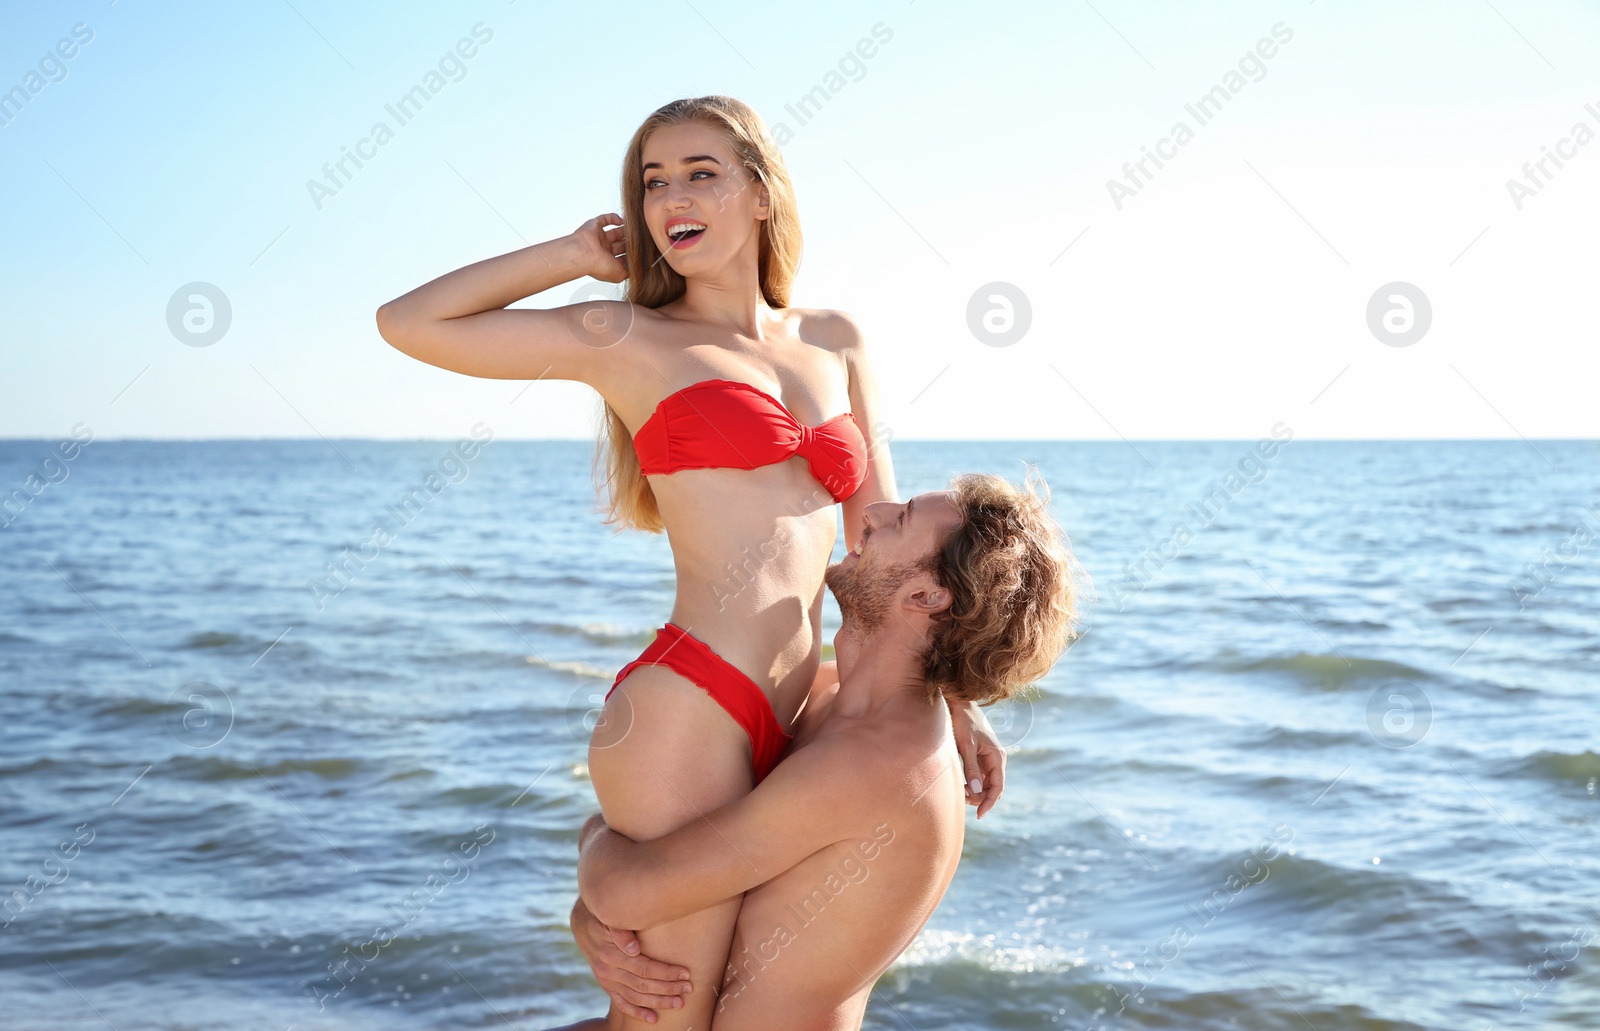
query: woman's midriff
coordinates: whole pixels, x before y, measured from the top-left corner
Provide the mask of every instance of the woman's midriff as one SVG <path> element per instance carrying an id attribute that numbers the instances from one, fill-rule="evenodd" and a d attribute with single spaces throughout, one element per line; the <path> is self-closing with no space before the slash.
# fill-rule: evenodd
<path id="1" fill-rule="evenodd" d="M 820 657 L 820 619 L 823 576 L 835 544 L 837 516 L 832 498 L 811 476 L 803 460 L 795 460 L 753 470 L 689 470 L 651 479 L 673 549 L 678 582 L 671 620 L 751 679 L 766 695 L 781 726 L 787 730 L 812 684 Z"/>

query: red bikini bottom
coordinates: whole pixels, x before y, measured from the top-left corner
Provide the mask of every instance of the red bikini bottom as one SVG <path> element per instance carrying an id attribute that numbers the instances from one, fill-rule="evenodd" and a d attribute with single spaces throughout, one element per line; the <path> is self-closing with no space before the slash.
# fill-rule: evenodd
<path id="1" fill-rule="evenodd" d="M 674 624 L 666 623 L 637 659 L 626 664 L 618 674 L 608 695 L 637 667 L 644 665 L 667 667 L 704 689 L 746 732 L 751 742 L 754 782 L 758 785 L 774 768 L 791 737 L 782 730 L 764 692 L 743 673 L 720 657 L 701 641 Z"/>

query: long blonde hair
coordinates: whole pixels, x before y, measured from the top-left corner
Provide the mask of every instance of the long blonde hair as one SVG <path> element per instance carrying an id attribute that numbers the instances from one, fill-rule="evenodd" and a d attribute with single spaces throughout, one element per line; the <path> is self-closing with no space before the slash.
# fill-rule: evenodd
<path id="1" fill-rule="evenodd" d="M 625 153 L 621 175 L 621 205 L 628 271 L 625 301 L 654 309 L 683 296 L 687 282 L 664 261 L 643 219 L 642 152 L 646 139 L 659 128 L 697 120 L 722 131 L 738 162 L 768 191 L 768 217 L 759 224 L 758 273 L 762 297 L 773 308 L 786 308 L 803 247 L 792 184 L 779 149 L 763 119 L 746 103 L 724 95 L 678 99 L 654 111 L 636 130 Z M 598 443 L 595 462 L 596 478 L 607 488 L 606 523 L 660 533 L 664 528 L 654 493 L 642 472 L 628 428 L 607 402 L 603 406 L 604 427 Z"/>

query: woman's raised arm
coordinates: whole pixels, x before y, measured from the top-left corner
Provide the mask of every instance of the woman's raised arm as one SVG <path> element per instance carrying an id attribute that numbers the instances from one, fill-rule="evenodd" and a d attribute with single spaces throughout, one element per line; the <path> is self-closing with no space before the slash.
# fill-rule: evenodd
<path id="1" fill-rule="evenodd" d="M 510 303 L 586 275 L 616 283 L 626 278 L 622 232 L 606 228 L 621 225 L 620 216 L 608 214 L 591 219 L 570 235 L 486 259 L 445 274 L 379 307 L 375 316 L 380 335 L 399 351 L 428 364 L 470 376 L 505 379 L 570 379 L 590 382 L 607 348 L 619 341 L 631 318 L 631 306 L 620 301 L 593 300 L 551 309 L 507 309 Z"/>
<path id="2" fill-rule="evenodd" d="M 875 377 L 868 362 L 863 337 L 856 323 L 847 316 L 841 316 L 849 334 L 843 351 L 849 369 L 851 408 L 869 441 L 869 473 L 861 488 L 843 503 L 846 545 L 852 549 L 859 541 L 865 506 L 880 501 L 899 501 L 889 447 L 889 431 L 881 420 Z M 976 703 L 950 701 L 949 706 L 955 738 L 965 771 L 967 803 L 977 806 L 980 818 L 995 805 L 1004 789 L 1006 751 L 980 707 Z"/>
<path id="3" fill-rule="evenodd" d="M 864 509 L 869 505 L 881 501 L 899 501 L 890 451 L 888 426 L 882 421 L 876 382 L 869 360 L 863 335 L 857 323 L 847 315 L 837 313 L 843 329 L 841 352 L 844 356 L 849 377 L 849 394 L 852 412 L 867 441 L 868 467 L 866 478 L 859 489 L 842 504 L 846 549 L 855 548 L 862 530 Z"/>

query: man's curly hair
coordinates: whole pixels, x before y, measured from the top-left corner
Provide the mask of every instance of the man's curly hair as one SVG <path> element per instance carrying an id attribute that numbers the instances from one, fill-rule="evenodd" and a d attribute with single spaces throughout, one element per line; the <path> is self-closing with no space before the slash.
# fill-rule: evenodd
<path id="1" fill-rule="evenodd" d="M 1049 488 L 1032 469 L 1021 489 L 1001 477 L 976 472 L 957 476 L 949 484 L 961 522 L 923 565 L 952 596 L 949 608 L 934 618 L 924 678 L 930 694 L 985 704 L 1005 699 L 1043 677 L 1078 632 L 1081 571 L 1062 531 L 1048 511 Z"/>

